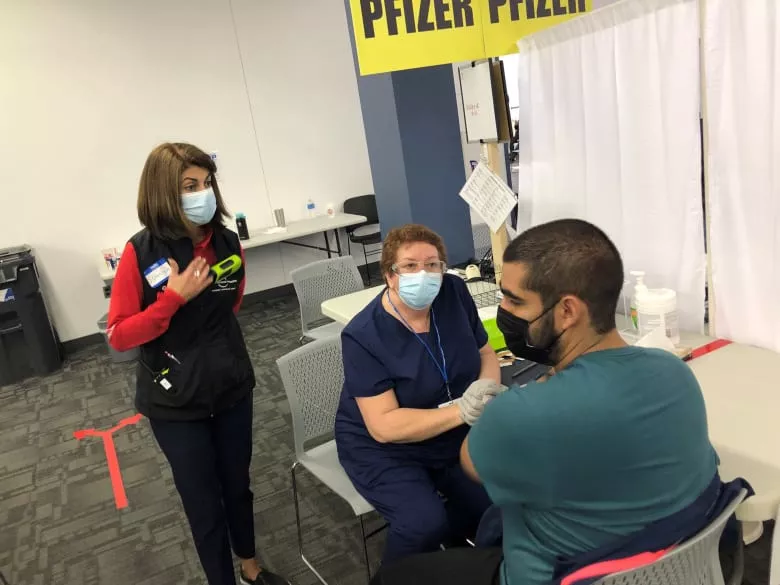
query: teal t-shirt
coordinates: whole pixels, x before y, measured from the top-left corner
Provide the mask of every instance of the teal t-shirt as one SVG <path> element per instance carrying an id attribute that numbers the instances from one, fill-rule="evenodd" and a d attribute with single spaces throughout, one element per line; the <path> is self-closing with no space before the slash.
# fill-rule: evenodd
<path id="1" fill-rule="evenodd" d="M 493 502 L 501 508 L 504 528 L 504 561 L 501 578 L 504 585 L 540 585 L 550 582 L 557 556 L 569 557 L 601 547 L 687 506 L 704 490 L 716 473 L 717 457 L 708 437 L 705 407 L 699 384 L 688 366 L 672 354 L 658 350 L 628 347 L 588 353 L 547 381 L 510 389 L 490 402 L 468 437 L 470 457 Z"/>

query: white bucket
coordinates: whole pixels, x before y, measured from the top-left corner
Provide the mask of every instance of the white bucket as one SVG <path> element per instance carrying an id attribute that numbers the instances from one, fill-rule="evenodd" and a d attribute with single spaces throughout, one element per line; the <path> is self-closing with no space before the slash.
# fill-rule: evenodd
<path id="1" fill-rule="evenodd" d="M 677 346 L 680 342 L 677 306 L 677 296 L 675 291 L 670 289 L 649 289 L 635 299 L 638 316 L 638 326 L 640 336 L 644 336 L 656 329 L 662 328 L 669 339 Z"/>

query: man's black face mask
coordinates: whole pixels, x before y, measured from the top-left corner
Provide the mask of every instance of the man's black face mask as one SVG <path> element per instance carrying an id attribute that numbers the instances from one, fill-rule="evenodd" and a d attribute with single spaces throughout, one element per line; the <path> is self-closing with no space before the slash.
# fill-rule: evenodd
<path id="1" fill-rule="evenodd" d="M 532 340 L 530 336 L 530 325 L 543 318 L 557 305 L 557 302 L 544 310 L 538 317 L 530 321 L 520 318 L 499 306 L 496 321 L 497 326 L 504 336 L 508 349 L 518 358 L 532 361 L 543 365 L 554 366 L 558 360 L 557 343 L 563 332 L 555 335 L 554 328 L 554 319 L 548 319 L 543 322 L 538 340 Z"/>

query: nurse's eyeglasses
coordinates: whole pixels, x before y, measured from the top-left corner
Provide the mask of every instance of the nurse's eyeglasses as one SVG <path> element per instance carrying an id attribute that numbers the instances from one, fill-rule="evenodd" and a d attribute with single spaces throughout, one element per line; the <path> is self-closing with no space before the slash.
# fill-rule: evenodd
<path id="1" fill-rule="evenodd" d="M 418 262 L 407 262 L 392 265 L 392 270 L 397 274 L 406 274 L 415 273 L 424 270 L 430 273 L 442 273 L 446 271 L 446 263 L 437 259 L 436 261 L 427 261 L 422 263 Z"/>

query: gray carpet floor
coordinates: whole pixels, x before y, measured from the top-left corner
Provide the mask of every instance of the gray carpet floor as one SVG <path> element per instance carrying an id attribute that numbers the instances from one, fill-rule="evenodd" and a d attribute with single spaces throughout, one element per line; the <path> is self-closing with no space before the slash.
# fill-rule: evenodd
<path id="1" fill-rule="evenodd" d="M 134 368 L 130 365 L 112 363 L 105 347 L 98 345 L 75 352 L 56 374 L 0 388 L 0 572 L 9 585 L 152 585 L 205 584 L 168 465 L 158 450 L 146 420 L 117 432 L 115 442 L 129 504 L 124 510 L 116 510 L 101 439 L 74 440 L 73 431 L 86 428 L 104 429 L 133 414 Z M 312 585 L 318 582 L 299 559 L 288 469 L 294 457 L 289 409 L 274 360 L 296 347 L 300 329 L 296 299 L 288 297 L 246 306 L 240 317 L 258 381 L 254 397 L 254 454 L 252 470 L 258 549 L 264 565 L 287 576 L 296 585 Z M 307 555 L 331 584 L 342 585 L 366 583 L 358 525 L 346 504 L 304 473 L 300 473 L 301 508 Z M 763 539 L 747 549 L 745 584 L 768 585 L 771 527 L 768 523 Z M 380 534 L 369 543 L 373 565 L 378 563 L 384 535 Z M 370 525 L 381 526 L 381 519 L 371 518 Z"/>

